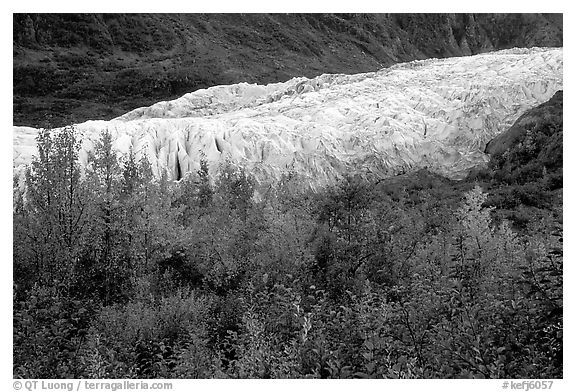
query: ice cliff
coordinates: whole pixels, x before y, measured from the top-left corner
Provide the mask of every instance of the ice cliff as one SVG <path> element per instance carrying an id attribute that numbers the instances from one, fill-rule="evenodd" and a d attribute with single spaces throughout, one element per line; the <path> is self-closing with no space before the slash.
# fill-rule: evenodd
<path id="1" fill-rule="evenodd" d="M 219 163 L 227 161 L 243 166 L 263 182 L 278 178 L 283 171 L 294 170 L 314 185 L 330 181 L 344 171 L 390 175 L 415 168 L 424 167 L 452 178 L 461 178 L 472 167 L 489 159 L 483 152 L 487 142 L 511 126 L 524 111 L 547 100 L 563 87 L 563 49 L 532 48 L 507 50 L 466 57 L 431 59 L 400 64 L 376 72 L 350 75 L 326 74 L 313 79 L 297 78 L 281 83 L 262 85 L 242 83 L 199 90 L 177 99 L 134 110 L 110 121 L 88 121 L 74 126 L 84 139 L 79 159 L 84 164 L 95 139 L 106 129 L 113 135 L 115 148 L 123 154 L 132 146 L 139 156 L 147 155 L 155 172 L 165 167 L 172 178 L 177 179 L 187 172 L 198 170 L 201 153 L 205 155 L 215 173 Z M 35 152 L 35 128 L 13 127 L 14 169 L 28 163 Z"/>

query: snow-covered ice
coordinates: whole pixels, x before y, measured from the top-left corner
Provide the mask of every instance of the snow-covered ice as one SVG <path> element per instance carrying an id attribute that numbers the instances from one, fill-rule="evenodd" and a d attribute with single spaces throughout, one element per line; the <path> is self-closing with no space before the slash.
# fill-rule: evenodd
<path id="1" fill-rule="evenodd" d="M 384 176 L 415 168 L 425 167 L 452 178 L 462 178 L 470 168 L 489 159 L 482 151 L 489 140 L 509 127 L 526 110 L 548 100 L 563 85 L 563 49 L 533 48 L 507 50 L 473 56 L 423 60 L 400 64 L 375 72 L 350 75 L 326 74 L 312 79 L 295 78 L 283 83 L 261 85 L 242 83 L 199 90 L 176 99 L 137 109 L 110 121 L 88 121 L 74 126 L 84 139 L 79 160 L 85 164 L 94 140 L 106 129 L 113 135 L 115 149 L 124 154 L 132 146 L 137 155 L 147 154 L 156 173 L 166 167 L 171 177 L 198 169 L 200 156 L 204 153 L 214 173 L 220 163 L 227 160 L 249 169 L 261 183 L 277 179 L 284 170 L 295 170 L 314 185 L 330 181 L 345 171 L 368 172 Z M 14 169 L 30 162 L 35 150 L 35 128 L 13 127 Z"/>

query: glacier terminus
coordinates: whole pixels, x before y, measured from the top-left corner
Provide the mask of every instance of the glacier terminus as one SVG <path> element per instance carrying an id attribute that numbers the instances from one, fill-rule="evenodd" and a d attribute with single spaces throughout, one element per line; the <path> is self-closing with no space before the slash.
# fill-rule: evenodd
<path id="1" fill-rule="evenodd" d="M 547 100 L 563 86 L 563 48 L 507 49 L 473 56 L 423 60 L 400 64 L 374 72 L 349 75 L 326 74 L 310 79 L 302 77 L 266 85 L 242 83 L 208 88 L 189 93 L 177 99 L 134 110 L 109 121 L 96 120 L 73 125 L 83 140 L 79 158 L 84 166 L 95 141 L 105 129 L 113 135 L 114 146 L 121 155 L 133 149 L 137 157 L 148 157 L 156 175 L 165 169 L 171 179 L 178 180 L 188 172 L 198 170 L 202 155 L 208 161 L 212 173 L 217 173 L 220 163 L 227 162 L 247 168 L 260 184 L 273 181 L 289 170 L 295 171 L 313 187 L 331 182 L 342 173 L 352 173 L 388 176 L 419 168 L 425 168 L 453 179 L 462 179 L 471 168 L 489 161 L 483 149 L 491 139 L 508 128 L 526 110 Z M 13 166 L 18 172 L 29 163 L 36 152 L 35 141 L 38 129 L 16 126 L 13 130 Z"/>

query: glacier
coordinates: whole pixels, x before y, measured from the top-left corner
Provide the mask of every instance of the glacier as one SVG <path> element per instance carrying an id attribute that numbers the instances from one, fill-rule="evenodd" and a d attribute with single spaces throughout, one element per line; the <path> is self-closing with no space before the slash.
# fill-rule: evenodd
<path id="1" fill-rule="evenodd" d="M 349 75 L 341 74 L 326 74 L 310 79 L 303 77 L 266 85 L 242 83 L 199 90 L 178 98 L 131 111 L 110 121 L 87 121 L 73 126 L 83 140 L 79 157 L 83 166 L 87 165 L 89 152 L 102 131 L 107 130 L 112 134 L 115 149 L 123 156 L 132 148 L 138 158 L 148 157 L 155 175 L 166 169 L 171 179 L 178 180 L 184 173 L 198 170 L 201 156 L 208 161 L 211 173 L 216 173 L 223 162 L 241 166 L 253 174 L 259 183 L 268 183 L 277 179 L 288 170 L 297 172 L 312 187 L 328 183 L 344 173 L 389 176 L 419 168 L 425 168 L 453 179 L 462 179 L 472 167 L 486 163 L 489 158 L 482 150 L 490 140 L 510 127 L 523 112 L 549 99 L 563 84 L 563 48 L 516 48 L 472 56 L 422 60 L 399 64 L 374 72 Z M 30 162 L 36 152 L 35 139 L 38 129 L 13 126 L 13 168 L 18 171 Z"/>

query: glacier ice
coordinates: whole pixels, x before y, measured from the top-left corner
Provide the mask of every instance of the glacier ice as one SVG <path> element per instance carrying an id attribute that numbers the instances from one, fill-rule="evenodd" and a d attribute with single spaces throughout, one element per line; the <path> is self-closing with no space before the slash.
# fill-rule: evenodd
<path id="1" fill-rule="evenodd" d="M 508 128 L 526 110 L 549 99 L 556 91 L 563 88 L 563 48 L 532 48 L 507 50 L 465 57 L 423 60 L 400 64 L 374 72 L 350 75 L 325 74 L 312 79 L 301 77 L 284 82 L 265 85 L 242 83 L 199 90 L 173 100 L 134 110 L 110 121 L 88 121 L 74 126 L 83 139 L 80 160 L 86 166 L 88 153 L 103 130 L 108 130 L 114 138 L 114 147 L 123 155 L 132 147 L 138 156 L 147 156 L 155 173 L 166 168 L 172 179 L 178 179 L 180 173 L 198 170 L 201 154 L 205 155 L 214 173 L 223 160 L 241 165 L 254 174 L 259 182 L 274 181 L 286 170 L 295 170 L 313 186 L 328 182 L 344 172 L 372 173 L 383 176 L 423 167 L 452 178 L 462 178 L 470 168 L 489 159 L 483 152 L 487 142 Z M 13 163 L 15 170 L 30 162 L 35 151 L 36 128 L 14 126 L 13 132 Z"/>

